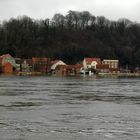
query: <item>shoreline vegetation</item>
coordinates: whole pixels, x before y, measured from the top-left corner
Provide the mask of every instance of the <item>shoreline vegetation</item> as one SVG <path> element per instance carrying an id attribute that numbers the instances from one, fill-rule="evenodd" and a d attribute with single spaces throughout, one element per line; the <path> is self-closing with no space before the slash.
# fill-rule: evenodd
<path id="1" fill-rule="evenodd" d="M 87 11 L 74 11 L 70 10 L 65 16 L 60 13 L 56 13 L 52 19 L 33 19 L 27 16 L 20 16 L 16 18 L 11 18 L 10 20 L 1 22 L 0 25 L 0 55 L 10 53 L 13 57 L 18 58 L 30 59 L 33 57 L 47 57 L 53 59 L 59 59 L 63 61 L 68 64 L 75 64 L 82 61 L 84 57 L 98 57 L 104 59 L 118 59 L 121 67 L 123 68 L 127 68 L 131 70 L 135 69 L 136 67 L 140 67 L 140 24 L 129 20 L 124 18 L 117 21 L 112 21 L 108 19 L 103 16 L 99 16 L 95 17 L 94 15 Z"/>

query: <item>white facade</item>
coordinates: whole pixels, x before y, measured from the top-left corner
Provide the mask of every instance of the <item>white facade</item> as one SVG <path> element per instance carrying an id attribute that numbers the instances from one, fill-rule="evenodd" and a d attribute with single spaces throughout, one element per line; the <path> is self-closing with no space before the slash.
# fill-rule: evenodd
<path id="1" fill-rule="evenodd" d="M 84 58 L 83 65 L 84 69 L 87 69 L 88 67 L 88 66 L 85 59 Z"/>
<path id="2" fill-rule="evenodd" d="M 87 64 L 86 59 L 84 59 L 83 64 L 84 69 L 86 69 L 91 68 L 96 69 L 96 65 L 99 64 L 97 62 L 93 60 L 92 62 Z"/>
<path id="3" fill-rule="evenodd" d="M 93 69 L 96 69 L 97 62 L 96 61 L 92 61 L 91 66 Z"/>

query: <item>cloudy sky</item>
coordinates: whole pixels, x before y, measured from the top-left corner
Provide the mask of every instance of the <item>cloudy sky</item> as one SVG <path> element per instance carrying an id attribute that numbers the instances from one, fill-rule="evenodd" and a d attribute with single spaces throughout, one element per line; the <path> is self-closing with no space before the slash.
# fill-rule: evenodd
<path id="1" fill-rule="evenodd" d="M 56 13 L 61 13 L 65 15 L 69 10 L 83 11 L 84 10 L 91 12 L 93 15 L 98 16 L 104 16 L 109 19 L 113 20 L 117 20 L 120 18 L 127 18 L 133 21 L 137 21 L 140 22 L 140 0 L 0 0 L 0 20 L 8 19 L 12 17 L 16 17 L 20 15 L 26 15 L 36 19 L 37 17 L 38 19 L 45 18 L 52 18 L 52 16 Z"/>

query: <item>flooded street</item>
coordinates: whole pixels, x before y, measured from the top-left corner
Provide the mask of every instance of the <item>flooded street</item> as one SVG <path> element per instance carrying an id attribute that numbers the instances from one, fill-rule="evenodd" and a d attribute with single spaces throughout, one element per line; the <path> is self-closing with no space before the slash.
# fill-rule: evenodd
<path id="1" fill-rule="evenodd" d="M 87 140 L 107 140 L 111 139 L 116 140 L 120 139 L 123 140 L 140 140 L 140 79 L 125 79 L 102 78 L 80 77 L 48 77 L 44 76 L 36 77 L 29 77 L 7 76 L 0 76 L 0 140 Z"/>

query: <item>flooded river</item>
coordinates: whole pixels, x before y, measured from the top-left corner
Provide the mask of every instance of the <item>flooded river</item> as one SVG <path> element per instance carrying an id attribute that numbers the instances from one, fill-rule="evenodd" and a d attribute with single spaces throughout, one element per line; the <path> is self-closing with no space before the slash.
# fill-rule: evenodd
<path id="1" fill-rule="evenodd" d="M 94 140 L 111 140 L 109 139 L 118 140 L 140 140 L 140 79 L 125 79 L 101 78 L 79 77 L 28 77 L 6 76 L 0 76 L 0 140 Z"/>

